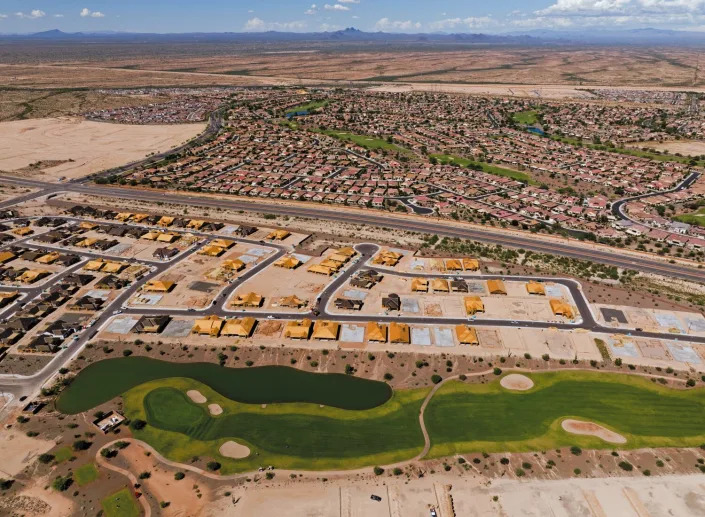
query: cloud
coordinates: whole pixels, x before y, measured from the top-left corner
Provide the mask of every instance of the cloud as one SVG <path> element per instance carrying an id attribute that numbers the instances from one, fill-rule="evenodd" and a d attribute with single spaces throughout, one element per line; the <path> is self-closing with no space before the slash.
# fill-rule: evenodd
<path id="1" fill-rule="evenodd" d="M 659 13 L 673 15 L 671 14 L 684 13 L 702 14 L 705 9 L 705 0 L 557 0 L 554 4 L 544 9 L 538 10 L 535 14 L 542 16 L 550 15 L 571 16 L 605 16 L 609 17 L 618 16 L 640 16 Z"/>
<path id="2" fill-rule="evenodd" d="M 47 14 L 43 11 L 38 9 L 34 9 L 29 13 L 18 12 L 14 14 L 19 18 L 30 19 L 35 19 L 44 17 Z"/>
<path id="3" fill-rule="evenodd" d="M 277 31 L 299 31 L 306 28 L 306 22 L 301 21 L 281 22 L 267 22 L 257 17 L 247 20 L 243 30 L 250 32 Z"/>
<path id="4" fill-rule="evenodd" d="M 359 4 L 360 2 L 360 0 L 338 0 L 338 3 L 345 4 Z"/>
<path id="5" fill-rule="evenodd" d="M 62 18 L 65 16 L 62 14 L 54 14 L 53 16 L 56 18 Z"/>
<path id="6" fill-rule="evenodd" d="M 324 7 L 325 10 L 347 11 L 351 10 L 350 9 L 349 7 L 337 3 L 335 4 L 325 4 Z"/>
<path id="7" fill-rule="evenodd" d="M 399 21 L 391 20 L 385 17 L 377 21 L 375 25 L 375 29 L 382 31 L 389 30 L 398 31 L 402 31 L 416 29 L 421 29 L 421 23 L 417 22 L 413 22 L 409 20 L 405 21 Z"/>
<path id="8" fill-rule="evenodd" d="M 510 21 L 511 25 L 521 27 L 580 27 L 621 28 L 625 27 L 648 26 L 692 27 L 705 21 L 705 0 L 554 0 L 553 4 L 527 15 L 519 15 Z"/>
<path id="9" fill-rule="evenodd" d="M 309 15 L 314 15 L 318 12 L 318 8 L 316 4 L 312 4 L 310 8 L 306 11 L 305 10 L 304 14 Z"/>
<path id="10" fill-rule="evenodd" d="M 337 31 L 342 29 L 342 26 L 337 25 L 333 24 L 324 23 L 320 25 L 320 30 L 324 32 Z"/>
<path id="11" fill-rule="evenodd" d="M 454 29 L 458 27 L 464 27 L 474 29 L 487 26 L 493 23 L 492 17 L 486 16 L 484 17 L 469 17 L 461 19 L 462 18 L 448 18 L 429 23 L 429 27 L 433 30 L 439 30 Z"/>
<path id="12" fill-rule="evenodd" d="M 83 8 L 80 12 L 80 16 L 82 17 L 86 17 L 101 18 L 106 16 L 101 12 L 99 11 L 91 11 L 87 8 Z"/>

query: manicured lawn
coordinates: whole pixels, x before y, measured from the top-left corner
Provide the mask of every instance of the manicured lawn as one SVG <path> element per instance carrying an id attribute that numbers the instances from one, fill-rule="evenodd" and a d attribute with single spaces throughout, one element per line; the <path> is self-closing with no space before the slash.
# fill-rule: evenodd
<path id="1" fill-rule="evenodd" d="M 305 111 L 311 111 L 328 105 L 330 101 L 326 100 L 321 100 L 319 101 L 314 101 L 307 103 L 298 105 L 288 110 L 286 113 L 287 114 L 295 113 Z"/>
<path id="2" fill-rule="evenodd" d="M 132 493 L 129 488 L 125 488 L 103 499 L 101 503 L 105 517 L 137 517 L 141 515 L 141 509 L 139 504 Z"/>
<path id="3" fill-rule="evenodd" d="M 73 472 L 73 476 L 76 482 L 80 486 L 85 485 L 97 479 L 99 475 L 98 471 L 94 463 L 88 463 L 77 468 Z"/>
<path id="4" fill-rule="evenodd" d="M 516 122 L 520 124 L 533 125 L 538 121 L 537 116 L 538 112 L 534 110 L 528 110 L 526 111 L 519 112 L 512 114 L 512 119 Z"/>
<path id="5" fill-rule="evenodd" d="M 194 456 L 214 458 L 221 463 L 223 473 L 247 470 L 272 464 L 279 468 L 344 469 L 411 458 L 423 448 L 423 437 L 418 424 L 418 412 L 428 389 L 398 391 L 387 403 L 373 409 L 354 411 L 303 403 L 256 405 L 236 402 L 220 395 L 203 384 L 190 379 L 175 378 L 155 381 L 136 387 L 124 395 L 126 417 L 133 419 L 140 418 L 149 422 L 145 429 L 133 432 L 136 437 L 149 443 L 171 460 L 187 462 Z M 221 457 L 217 449 L 230 438 L 250 447 L 251 457 L 239 460 Z M 207 404 L 195 404 L 184 394 L 191 389 L 197 389 L 208 399 Z M 206 406 L 211 403 L 219 403 L 225 412 L 217 417 L 211 416 Z"/>
<path id="6" fill-rule="evenodd" d="M 628 441 L 625 447 L 678 446 L 698 445 L 705 442 L 705 393 L 702 389 L 683 391 L 661 387 L 646 379 L 609 374 L 583 372 L 531 374 L 536 386 L 528 392 L 514 392 L 503 389 L 498 381 L 485 385 L 471 385 L 458 382 L 450 382 L 442 387 L 428 405 L 425 418 L 432 442 L 431 456 L 443 456 L 465 451 L 507 451 L 540 450 L 577 444 L 585 447 L 605 448 L 610 446 L 596 438 L 568 434 L 560 428 L 560 419 L 571 417 L 596 422 L 623 435 Z"/>
<path id="7" fill-rule="evenodd" d="M 702 207 L 695 212 L 688 214 L 682 214 L 674 217 L 675 220 L 686 223 L 699 226 L 705 226 L 705 207 Z"/>
<path id="8" fill-rule="evenodd" d="M 444 154 L 432 154 L 431 157 L 436 159 L 439 163 L 446 164 L 454 164 L 463 167 L 468 167 L 472 165 L 479 167 L 484 172 L 495 175 L 508 177 L 531 184 L 537 184 L 537 182 L 528 175 L 522 172 L 496 166 L 483 162 L 478 162 L 465 158 L 457 156 Z"/>
<path id="9" fill-rule="evenodd" d="M 55 456 L 54 461 L 58 464 L 68 460 L 74 455 L 71 449 L 67 445 L 53 452 L 54 456 Z"/>
<path id="10" fill-rule="evenodd" d="M 326 130 L 318 130 L 318 132 L 328 135 L 341 140 L 349 141 L 364 148 L 372 150 L 381 150 L 379 149 L 403 153 L 410 152 L 406 149 L 384 139 L 370 136 L 351 133 L 342 131 Z"/>
<path id="11" fill-rule="evenodd" d="M 348 409 L 368 409 L 381 405 L 391 397 L 393 390 L 385 383 L 342 374 L 318 374 L 287 367 L 271 366 L 251 368 L 225 368 L 213 363 L 174 363 L 143 357 L 123 357 L 96 362 L 83 369 L 70 385 L 57 399 L 57 409 L 63 413 L 74 414 L 88 410 L 110 400 L 136 386 L 152 380 L 173 377 L 188 377 L 206 384 L 229 399 L 254 404 L 281 402 L 307 402 Z"/>

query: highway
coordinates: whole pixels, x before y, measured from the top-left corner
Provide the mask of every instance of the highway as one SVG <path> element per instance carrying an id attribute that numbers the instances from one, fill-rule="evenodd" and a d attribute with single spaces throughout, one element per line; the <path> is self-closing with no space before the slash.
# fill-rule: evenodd
<path id="1" fill-rule="evenodd" d="M 52 184 L 0 174 L 0 180 L 41 189 L 34 197 L 65 191 L 93 195 L 152 202 L 172 203 L 183 205 L 269 213 L 273 214 L 357 224 L 362 224 L 413 232 L 419 232 L 447 237 L 464 239 L 574 258 L 629 269 L 697 282 L 705 281 L 705 273 L 692 266 L 669 262 L 662 258 L 648 254 L 624 253 L 617 249 L 595 248 L 588 243 L 567 240 L 559 242 L 555 239 L 529 233 L 520 235 L 496 228 L 480 229 L 475 227 L 456 225 L 448 221 L 412 216 L 400 216 L 372 210 L 340 210 L 313 207 L 309 205 L 279 204 L 238 199 L 225 199 L 206 196 L 179 194 L 161 190 L 148 190 L 96 185 L 68 184 Z"/>

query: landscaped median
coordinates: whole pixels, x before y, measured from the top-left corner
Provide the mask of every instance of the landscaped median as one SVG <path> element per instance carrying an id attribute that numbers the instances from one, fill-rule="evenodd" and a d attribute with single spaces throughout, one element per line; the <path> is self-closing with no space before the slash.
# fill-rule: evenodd
<path id="1" fill-rule="evenodd" d="M 83 370 L 56 402 L 59 410 L 85 411 L 122 393 L 126 416 L 134 422 L 143 420 L 147 425 L 132 426 L 135 437 L 151 445 L 165 457 L 176 462 L 191 463 L 194 457 L 216 460 L 222 474 L 249 471 L 264 466 L 301 470 L 341 470 L 406 461 L 417 457 L 425 446 L 418 415 L 431 388 L 392 390 L 384 383 L 347 376 L 308 373 L 285 367 L 236 369 L 198 363 L 171 363 L 143 358 L 103 360 Z M 483 451 L 535 451 L 570 446 L 587 448 L 693 446 L 705 443 L 705 391 L 701 389 L 674 389 L 660 385 L 655 379 L 616 373 L 562 371 L 514 375 L 503 383 L 489 371 L 490 382 L 476 383 L 449 380 L 438 388 L 425 409 L 424 420 L 431 442 L 429 458 Z M 233 451 L 230 458 L 221 454 L 226 450 Z"/>

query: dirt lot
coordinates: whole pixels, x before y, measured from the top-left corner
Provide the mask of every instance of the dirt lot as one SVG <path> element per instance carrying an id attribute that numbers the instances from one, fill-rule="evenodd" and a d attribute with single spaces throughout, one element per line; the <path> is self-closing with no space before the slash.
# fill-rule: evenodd
<path id="1" fill-rule="evenodd" d="M 180 144 L 195 136 L 204 130 L 205 124 L 168 125 L 160 126 L 121 125 L 88 121 L 76 118 L 50 118 L 0 123 L 0 170 L 7 172 L 17 171 L 39 161 L 61 161 L 57 166 L 20 172 L 44 181 L 55 181 L 63 177 L 71 179 L 81 177 L 105 169 L 131 162 L 154 152 L 167 150 Z"/>
<path id="2" fill-rule="evenodd" d="M 639 142 L 632 145 L 630 147 L 642 148 L 645 147 L 659 151 L 665 151 L 672 154 L 679 153 L 686 156 L 697 156 L 705 154 L 705 142 L 699 141 L 690 141 L 680 140 L 682 141 L 658 142 Z"/>

